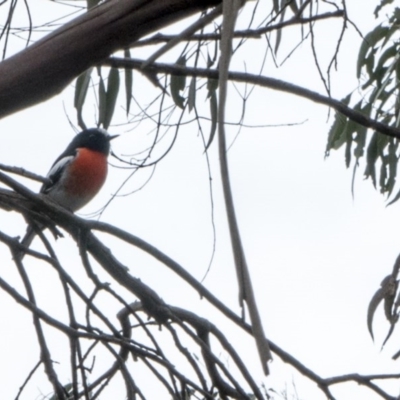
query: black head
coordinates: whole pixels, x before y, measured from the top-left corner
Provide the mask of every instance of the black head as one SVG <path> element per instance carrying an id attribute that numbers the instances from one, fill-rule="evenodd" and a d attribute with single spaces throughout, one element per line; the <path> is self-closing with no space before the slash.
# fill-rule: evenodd
<path id="1" fill-rule="evenodd" d="M 99 128 L 91 128 L 83 131 L 76 135 L 64 153 L 70 153 L 74 152 L 78 148 L 86 148 L 100 152 L 104 154 L 108 155 L 110 150 L 110 141 L 119 135 L 110 136 L 108 132 L 103 129 Z"/>

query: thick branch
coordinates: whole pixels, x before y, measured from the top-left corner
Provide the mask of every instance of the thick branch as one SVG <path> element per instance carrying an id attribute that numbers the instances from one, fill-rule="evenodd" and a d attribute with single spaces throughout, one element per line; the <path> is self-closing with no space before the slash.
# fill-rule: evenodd
<path id="1" fill-rule="evenodd" d="M 140 38 L 197 12 L 219 4 L 219 0 L 109 0 L 63 26 L 18 54 L 0 63 L 0 118 L 45 100 L 57 94 L 62 90 L 77 76 L 90 67 L 98 63 L 116 51 L 128 46 Z"/>

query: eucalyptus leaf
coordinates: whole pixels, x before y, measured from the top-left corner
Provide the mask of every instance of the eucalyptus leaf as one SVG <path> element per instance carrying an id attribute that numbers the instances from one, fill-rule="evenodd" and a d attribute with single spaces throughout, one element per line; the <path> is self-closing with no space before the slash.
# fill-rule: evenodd
<path id="1" fill-rule="evenodd" d="M 184 108 L 184 104 L 185 98 L 181 96 L 180 92 L 184 90 L 186 85 L 186 76 L 175 75 L 171 75 L 171 94 L 174 101 L 176 105 L 182 109 Z M 185 56 L 182 56 L 177 60 L 176 65 L 181 66 L 186 66 L 186 60 Z"/>
<path id="2" fill-rule="evenodd" d="M 361 72 L 362 67 L 366 64 L 367 60 L 371 61 L 367 56 L 370 51 L 373 55 L 374 48 L 377 43 L 385 37 L 389 30 L 389 28 L 381 25 L 378 25 L 375 29 L 366 35 L 363 41 L 358 55 L 357 66 L 356 73 L 357 71 L 357 77 L 360 78 Z"/>
<path id="3" fill-rule="evenodd" d="M 210 107 L 211 125 L 209 139 L 205 150 L 207 151 L 214 139 L 217 127 L 218 113 L 218 106 L 216 90 L 215 89 L 209 97 Z"/>
<path id="4" fill-rule="evenodd" d="M 376 169 L 375 165 L 379 157 L 378 146 L 378 140 L 379 134 L 375 131 L 371 138 L 367 148 L 366 155 L 366 167 L 364 173 L 365 178 L 371 178 L 374 187 L 376 188 Z"/>
<path id="5" fill-rule="evenodd" d="M 119 70 L 116 68 L 111 68 L 109 74 L 107 83 L 106 102 L 105 114 L 104 116 L 103 125 L 104 129 L 108 129 L 110 125 L 115 109 L 117 98 L 119 93 L 120 81 Z"/>
<path id="6" fill-rule="evenodd" d="M 83 129 L 86 129 L 86 126 L 84 122 L 82 117 L 83 107 L 86 97 L 89 86 L 91 75 L 93 68 L 89 68 L 77 78 L 76 82 L 74 98 L 74 106 L 77 111 L 77 118 L 79 126 Z"/>
<path id="7" fill-rule="evenodd" d="M 98 126 L 102 125 L 102 123 L 104 127 L 104 123 L 106 111 L 106 90 L 103 78 L 102 77 L 100 73 L 99 75 L 99 84 L 98 88 L 99 104 L 99 115 Z"/>
<path id="8" fill-rule="evenodd" d="M 196 97 L 196 78 L 192 76 L 191 81 L 189 87 L 188 102 L 189 112 L 195 107 Z"/>
<path id="9" fill-rule="evenodd" d="M 347 119 L 344 115 L 336 111 L 334 121 L 328 133 L 328 136 L 326 150 L 326 156 L 330 155 L 329 154 L 330 150 L 334 149 L 336 150 L 342 146 L 346 141 L 343 135 L 347 124 Z M 351 94 L 342 99 L 342 104 L 348 105 L 351 98 Z"/>
<path id="10" fill-rule="evenodd" d="M 99 4 L 100 2 L 100 0 L 87 0 L 87 9 L 89 9 Z"/>
<path id="11" fill-rule="evenodd" d="M 128 68 L 125 68 L 124 72 L 125 78 L 125 84 L 126 104 L 126 114 L 128 115 L 130 110 L 130 106 L 132 98 L 133 82 L 133 73 L 132 69 Z M 129 49 L 125 49 L 124 52 L 124 57 L 129 60 L 131 58 L 131 54 Z"/>

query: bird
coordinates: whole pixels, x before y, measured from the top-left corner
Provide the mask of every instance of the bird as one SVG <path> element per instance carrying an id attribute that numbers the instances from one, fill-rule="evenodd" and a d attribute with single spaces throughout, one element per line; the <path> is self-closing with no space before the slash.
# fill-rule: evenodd
<path id="1" fill-rule="evenodd" d="M 76 135 L 64 151 L 54 162 L 47 175 L 47 181 L 41 186 L 40 193 L 70 211 L 75 212 L 92 200 L 102 187 L 106 179 L 108 167 L 107 159 L 110 152 L 110 141 L 120 135 L 111 135 L 105 130 L 101 128 L 91 128 L 84 130 Z M 27 231 L 21 242 L 22 246 L 29 247 L 33 240 L 38 229 L 44 228 L 37 223 L 28 223 Z"/>

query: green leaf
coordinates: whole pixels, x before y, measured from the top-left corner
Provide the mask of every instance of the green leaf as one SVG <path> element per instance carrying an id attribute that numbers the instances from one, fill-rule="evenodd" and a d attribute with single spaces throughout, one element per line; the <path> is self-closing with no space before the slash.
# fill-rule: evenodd
<path id="1" fill-rule="evenodd" d="M 299 9 L 295 0 L 287 0 L 287 2 L 292 11 L 295 16 L 298 14 Z"/>
<path id="2" fill-rule="evenodd" d="M 375 58 L 376 49 L 372 49 L 372 50 L 366 58 L 364 63 L 366 71 L 367 72 L 369 76 L 373 76 L 374 72 Z"/>
<path id="3" fill-rule="evenodd" d="M 87 0 L 87 9 L 89 9 L 99 4 L 100 0 Z"/>
<path id="4" fill-rule="evenodd" d="M 400 189 L 395 196 L 394 196 L 392 200 L 387 203 L 387 206 L 389 206 L 393 204 L 399 200 L 400 198 Z"/>
<path id="5" fill-rule="evenodd" d="M 385 37 L 389 30 L 390 29 L 379 24 L 374 30 L 367 34 L 362 43 L 359 52 L 357 63 L 357 77 L 360 78 L 361 72 L 362 67 L 366 64 L 366 60 L 368 60 L 367 56 L 369 52 L 373 53 L 373 50 L 376 44 Z M 368 61 L 371 62 L 371 59 Z"/>
<path id="6" fill-rule="evenodd" d="M 394 19 L 397 20 L 393 23 L 392 23 L 384 37 L 383 44 L 382 42 L 381 48 L 383 48 L 389 41 L 393 35 L 394 33 L 398 32 L 398 22 L 397 18 Z M 394 12 L 395 15 L 397 11 L 397 7 Z"/>
<path id="7" fill-rule="evenodd" d="M 98 126 L 102 125 L 105 119 L 106 107 L 106 91 L 104 81 L 102 77 L 100 71 L 100 67 L 99 69 L 99 85 L 98 89 L 99 103 L 99 115 Z"/>
<path id="8" fill-rule="evenodd" d="M 195 107 L 196 95 L 196 78 L 192 76 L 191 81 L 189 87 L 188 102 L 189 112 Z"/>
<path id="9" fill-rule="evenodd" d="M 217 121 L 218 105 L 216 91 L 215 89 L 210 96 L 210 105 L 211 125 L 209 139 L 205 149 L 207 151 L 213 140 L 215 136 L 217 125 Z"/>
<path id="10" fill-rule="evenodd" d="M 103 125 L 104 129 L 108 129 L 110 125 L 113 116 L 118 95 L 119 91 L 120 81 L 119 70 L 116 68 L 111 68 L 109 73 L 107 85 L 105 114 L 104 116 Z"/>
<path id="11" fill-rule="evenodd" d="M 345 128 L 343 132 L 341 137 L 338 141 L 341 147 L 344 142 L 346 143 L 345 152 L 345 163 L 347 168 L 351 165 L 352 151 L 353 143 L 357 143 L 357 136 L 359 139 L 361 146 L 365 138 L 362 132 L 360 125 L 352 120 L 348 120 Z M 359 110 L 361 106 L 361 100 L 354 108 Z M 356 154 L 361 154 L 363 150 L 363 146 L 362 148 L 357 150 L 359 152 Z"/>
<path id="12" fill-rule="evenodd" d="M 213 93 L 215 93 L 218 88 L 219 84 L 219 80 L 218 79 L 214 79 L 210 78 L 207 81 L 207 89 L 208 91 L 207 98 L 211 97 Z"/>
<path id="13" fill-rule="evenodd" d="M 132 69 L 128 68 L 125 68 L 124 72 L 125 76 L 125 83 L 126 103 L 126 114 L 128 115 L 130 110 L 130 106 L 132 97 L 133 79 L 133 73 Z M 130 51 L 131 50 L 128 49 L 124 50 L 124 55 L 125 59 L 130 59 L 131 57 Z"/>
<path id="14" fill-rule="evenodd" d="M 350 122 L 346 117 L 341 114 L 338 117 L 338 129 L 333 138 L 333 142 L 331 148 L 335 150 L 338 150 L 343 144 L 347 142 L 348 126 L 349 122 Z"/>
<path id="15" fill-rule="evenodd" d="M 345 131 L 347 123 L 347 119 L 344 115 L 336 111 L 334 121 L 328 133 L 328 136 L 326 150 L 326 157 L 332 149 L 336 150 L 342 146 L 346 139 L 343 135 Z M 348 105 L 350 101 L 351 94 L 347 96 L 342 100 L 342 104 Z"/>
<path id="16" fill-rule="evenodd" d="M 375 18 L 378 18 L 378 15 L 380 11 L 381 11 L 383 7 L 389 4 L 393 3 L 393 0 L 381 0 L 381 3 L 375 8 L 374 12 Z"/>
<path id="17" fill-rule="evenodd" d="M 351 134 L 352 129 L 348 129 L 351 127 L 350 125 L 352 121 L 348 121 L 350 122 L 347 124 L 344 136 L 346 140 L 345 155 L 345 164 L 347 168 L 350 166 L 351 162 L 351 152 L 353 140 Z"/>
<path id="18" fill-rule="evenodd" d="M 357 161 L 363 156 L 366 142 L 367 132 L 367 128 L 360 124 L 356 123 L 355 128 L 356 135 L 354 139 L 356 146 L 354 150 L 354 155 Z M 362 102 L 359 102 L 354 108 L 355 110 L 360 112 L 365 115 L 370 115 L 372 107 L 372 104 L 368 103 L 362 108 Z"/>
<path id="19" fill-rule="evenodd" d="M 273 0 L 273 12 L 274 10 L 275 14 L 278 14 L 280 9 L 279 4 L 279 0 Z"/>
<path id="20" fill-rule="evenodd" d="M 274 54 L 276 55 L 278 51 L 281 42 L 282 36 L 282 28 L 278 28 L 276 31 L 276 39 L 274 49 Z M 280 19 L 279 23 L 280 22 L 283 22 L 285 16 L 286 10 L 286 0 L 281 0 Z"/>
<path id="21" fill-rule="evenodd" d="M 87 93 L 90 81 L 93 68 L 89 68 L 77 78 L 76 82 L 74 98 L 74 106 L 77 111 L 77 117 L 79 126 L 83 129 L 87 128 L 86 127 L 84 122 L 82 116 L 83 107 Z"/>
<path id="22" fill-rule="evenodd" d="M 90 68 L 84 72 L 77 78 L 76 82 L 74 100 L 74 107 L 78 109 L 81 109 L 83 105 L 87 92 L 90 81 L 90 79 L 93 68 Z"/>
<path id="23" fill-rule="evenodd" d="M 370 302 L 368 307 L 367 318 L 367 325 L 370 334 L 373 340 L 374 338 L 372 324 L 374 315 L 381 301 L 385 299 L 392 291 L 393 282 L 393 278 L 390 274 L 382 281 L 381 286 L 375 293 L 372 298 Z"/>
<path id="24" fill-rule="evenodd" d="M 354 150 L 354 155 L 358 161 L 363 155 L 364 153 L 364 146 L 365 148 L 367 130 L 366 128 L 362 126 L 363 129 L 357 132 L 356 136 L 354 139 L 355 144 L 356 142 L 356 146 Z"/>
<path id="25" fill-rule="evenodd" d="M 381 193 L 385 193 L 386 192 L 386 188 L 387 170 L 387 157 L 385 156 L 383 157 L 381 157 L 382 162 L 380 170 L 380 175 L 379 184 Z"/>
<path id="26" fill-rule="evenodd" d="M 391 138 L 385 135 L 378 133 L 377 146 L 380 157 L 382 158 L 384 157 L 385 149 L 388 145 L 391 139 Z"/>
<path id="27" fill-rule="evenodd" d="M 375 188 L 376 188 L 376 170 L 375 165 L 377 161 L 379 156 L 378 147 L 378 140 L 379 134 L 376 132 L 374 132 L 368 146 L 366 153 L 366 167 L 364 172 L 364 176 L 365 178 L 369 178 L 370 177 Z"/>
<path id="28" fill-rule="evenodd" d="M 186 76 L 172 75 L 171 76 L 171 94 L 174 101 L 176 105 L 182 109 L 184 108 L 184 102 L 185 98 L 180 95 L 180 92 L 184 90 L 186 85 Z M 176 65 L 181 66 L 186 66 L 186 59 L 184 55 L 177 60 Z"/>
<path id="29" fill-rule="evenodd" d="M 396 46 L 391 46 L 383 52 L 379 58 L 379 59 L 376 66 L 375 73 L 380 72 L 390 58 L 391 59 L 395 60 L 396 56 L 398 52 Z M 388 64 L 392 65 L 393 61 L 392 61 Z"/>
<path id="30" fill-rule="evenodd" d="M 399 60 L 396 60 L 395 70 L 396 78 L 399 82 L 400 78 L 400 64 Z M 399 52 L 399 48 L 397 47 L 395 48 L 396 56 Z"/>
<path id="31" fill-rule="evenodd" d="M 392 192 L 396 181 L 397 170 L 397 166 L 398 158 L 396 154 L 398 146 L 398 142 L 394 140 L 393 139 L 389 145 L 388 158 L 387 156 L 388 164 L 388 170 L 389 174 L 386 186 L 386 189 L 389 197 Z"/>

